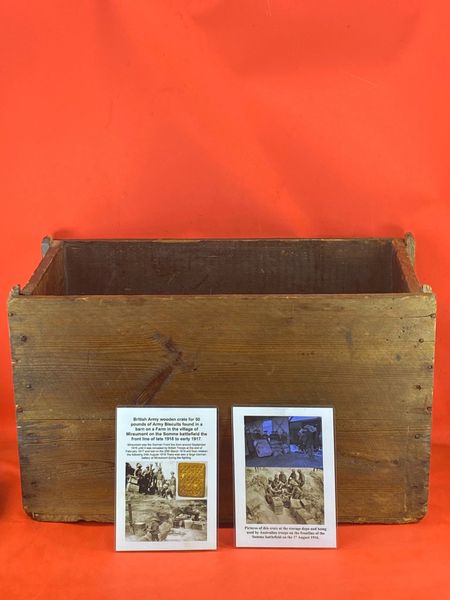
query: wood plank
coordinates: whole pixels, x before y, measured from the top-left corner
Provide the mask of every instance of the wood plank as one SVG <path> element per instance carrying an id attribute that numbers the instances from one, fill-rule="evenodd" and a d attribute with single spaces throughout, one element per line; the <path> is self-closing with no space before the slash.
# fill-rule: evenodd
<path id="1" fill-rule="evenodd" d="M 37 520 L 76 521 L 80 520 L 108 522 L 114 521 L 114 422 L 110 420 L 43 420 L 45 421 L 25 422 L 19 427 L 18 432 L 21 465 L 23 505 L 26 512 Z M 70 509 L 76 505 L 76 512 Z"/>
<path id="2" fill-rule="evenodd" d="M 40 263 L 27 284 L 21 292 L 25 295 L 62 295 L 66 293 L 65 279 L 63 242 L 59 241 L 54 241 L 42 259 Z"/>
<path id="3" fill-rule="evenodd" d="M 406 522 L 420 518 L 426 512 L 435 328 L 435 300 L 432 294 L 367 295 L 239 296 L 120 296 L 55 297 L 15 296 L 9 302 L 12 348 L 23 483 L 28 511 L 52 520 L 112 519 L 113 470 L 110 463 L 114 444 L 114 412 L 116 405 L 141 404 L 210 404 L 220 406 L 221 522 L 229 522 L 232 514 L 231 489 L 230 408 L 233 404 L 335 405 L 337 421 L 339 520 L 349 522 Z M 41 480 L 51 463 L 62 486 L 51 489 Z M 100 457 L 105 477 L 93 478 L 88 457 Z M 70 499 L 75 475 L 83 493 Z M 80 463 L 73 473 L 66 465 L 72 460 Z M 91 488 L 90 501 L 83 492 Z"/>
<path id="4" fill-rule="evenodd" d="M 393 240 L 393 263 L 392 268 L 393 286 L 398 289 L 407 292 L 414 293 L 418 293 L 422 292 L 422 288 L 416 276 L 412 257 L 414 256 L 410 238 L 408 238 L 408 242 L 401 240 Z"/>

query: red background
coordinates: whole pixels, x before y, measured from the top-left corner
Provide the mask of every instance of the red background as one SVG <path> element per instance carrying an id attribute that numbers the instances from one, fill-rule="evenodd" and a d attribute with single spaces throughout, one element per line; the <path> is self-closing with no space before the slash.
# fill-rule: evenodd
<path id="1" fill-rule="evenodd" d="M 449 2 L 410 0 L 280 0 L 88 1 L 66 2 L 10 0 L 0 3 L 0 182 L 2 209 L 0 228 L 0 294 L 4 306 L 11 285 L 26 282 L 39 260 L 41 237 L 143 237 L 400 236 L 412 230 L 417 240 L 417 271 L 422 282 L 430 284 L 438 296 L 431 503 L 430 515 L 418 525 L 395 527 L 340 527 L 340 551 L 262 551 L 232 550 L 230 532 L 223 532 L 220 552 L 206 555 L 117 555 L 112 552 L 112 527 L 36 524 L 21 513 L 6 314 L 0 320 L 1 444 L 0 568 L 11 597 L 49 597 L 65 590 L 65 598 L 137 593 L 136 572 L 158 569 L 156 597 L 210 596 L 215 585 L 217 595 L 267 593 L 271 582 L 279 581 L 283 595 L 294 594 L 296 581 L 304 597 L 365 593 L 365 597 L 420 597 L 426 585 L 435 586 L 437 598 L 442 585 L 450 583 L 449 569 L 442 569 L 450 534 L 449 503 L 449 346 L 450 102 Z"/>

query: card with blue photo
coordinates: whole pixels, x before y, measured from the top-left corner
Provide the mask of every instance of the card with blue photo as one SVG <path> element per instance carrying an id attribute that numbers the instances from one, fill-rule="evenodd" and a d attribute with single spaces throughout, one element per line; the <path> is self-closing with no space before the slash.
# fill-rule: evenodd
<path id="1" fill-rule="evenodd" d="M 336 547 L 336 519 L 333 409 L 321 407 L 233 407 L 233 432 L 235 500 L 236 546 L 253 546 Z"/>

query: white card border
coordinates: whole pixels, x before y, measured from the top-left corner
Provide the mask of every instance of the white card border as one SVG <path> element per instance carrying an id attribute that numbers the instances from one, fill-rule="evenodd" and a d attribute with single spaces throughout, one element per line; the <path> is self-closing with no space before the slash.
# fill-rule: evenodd
<path id="1" fill-rule="evenodd" d="M 218 487 L 217 476 L 218 454 L 218 408 L 213 406 L 184 406 L 180 407 L 168 406 L 117 406 L 116 414 L 115 441 L 116 439 L 115 467 L 115 551 L 141 551 L 145 552 L 162 551 L 178 551 L 182 552 L 196 550 L 217 550 L 217 501 Z M 152 411 L 162 416 L 198 416 L 201 412 L 207 417 L 208 439 L 208 451 L 206 476 L 207 498 L 207 537 L 206 541 L 181 542 L 130 542 L 125 540 L 125 532 L 118 524 L 125 524 L 125 500 L 124 473 L 120 467 L 124 462 L 125 458 L 124 449 L 119 440 L 119 431 L 121 424 L 119 420 L 119 412 L 128 410 L 135 411 Z"/>
<path id="2" fill-rule="evenodd" d="M 337 544 L 336 531 L 336 495 L 334 407 L 329 407 L 269 406 L 246 406 L 234 405 L 232 409 L 232 431 L 234 491 L 235 547 L 310 548 L 336 548 Z M 327 530 L 325 535 L 319 540 L 311 540 L 304 544 L 294 540 L 252 539 L 245 532 L 246 521 L 245 446 L 244 416 L 318 416 L 322 418 L 322 451 L 323 455 L 325 526 Z M 308 527 L 308 525 L 299 525 L 299 527 Z M 283 524 L 278 527 L 283 528 Z"/>

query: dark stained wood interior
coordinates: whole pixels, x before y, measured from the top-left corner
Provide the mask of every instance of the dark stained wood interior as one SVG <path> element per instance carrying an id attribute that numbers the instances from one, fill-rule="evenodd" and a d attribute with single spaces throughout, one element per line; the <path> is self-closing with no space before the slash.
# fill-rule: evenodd
<path id="1" fill-rule="evenodd" d="M 47 265 L 45 272 L 46 285 L 38 282 L 24 293 L 51 295 L 128 295 L 139 294 L 172 295 L 189 294 L 193 295 L 226 294 L 318 294 L 419 292 L 420 288 L 411 265 L 407 274 L 406 246 L 401 239 L 396 246 L 393 239 L 305 240 L 293 239 L 164 241 L 160 240 L 82 241 L 63 241 L 64 265 L 61 254 Z"/>

